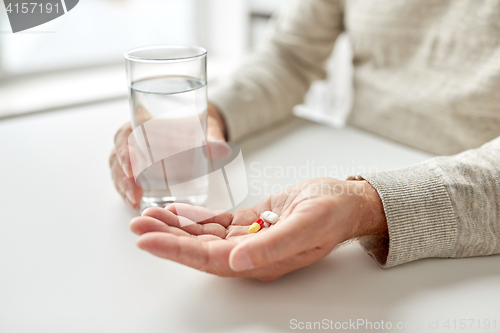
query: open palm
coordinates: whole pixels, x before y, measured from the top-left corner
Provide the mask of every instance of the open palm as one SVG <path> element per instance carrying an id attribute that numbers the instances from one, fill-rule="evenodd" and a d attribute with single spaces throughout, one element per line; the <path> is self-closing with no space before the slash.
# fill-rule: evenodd
<path id="1" fill-rule="evenodd" d="M 251 208 L 239 209 L 232 214 L 228 212 L 212 212 L 205 208 L 178 204 L 170 205 L 166 209 L 150 208 L 144 211 L 142 216 L 132 219 L 131 230 L 140 236 L 138 243 L 139 247 L 159 257 L 171 260 L 203 271 L 221 276 L 240 277 L 250 277 L 268 281 L 276 279 L 294 270 L 311 264 L 327 254 L 340 243 L 353 237 L 361 216 L 364 196 L 356 193 L 364 193 L 365 182 L 355 182 L 341 181 L 330 178 L 320 178 L 301 183 L 269 197 Z M 253 234 L 248 234 L 248 227 L 266 210 L 275 212 L 280 217 L 278 222 Z M 187 225 L 185 222 L 200 220 L 200 216 L 211 216 L 200 222 Z"/>

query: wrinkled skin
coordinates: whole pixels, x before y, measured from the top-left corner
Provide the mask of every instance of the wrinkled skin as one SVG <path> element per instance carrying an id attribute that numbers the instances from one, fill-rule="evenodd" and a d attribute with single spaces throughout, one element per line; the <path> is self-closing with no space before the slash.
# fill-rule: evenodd
<path id="1" fill-rule="evenodd" d="M 342 181 L 330 178 L 320 178 L 304 182 L 269 197 L 253 207 L 237 210 L 234 214 L 223 212 L 202 222 L 181 227 L 175 204 L 164 209 L 158 208 L 150 208 L 144 211 L 142 216 L 132 219 L 130 226 L 131 230 L 140 236 L 137 243 L 139 247 L 159 257 L 177 262 L 205 272 L 227 277 L 248 277 L 266 281 L 271 281 L 297 269 L 307 266 L 317 261 L 329 253 L 338 245 L 347 240 L 357 237 L 387 232 L 381 202 L 375 190 L 366 181 Z M 249 227 L 266 209 L 277 213 L 280 217 L 277 223 L 265 228 L 254 234 L 247 233 Z M 196 219 L 198 214 L 206 214 L 206 208 L 188 206 L 182 209 L 183 214 L 180 218 Z"/>
<path id="2" fill-rule="evenodd" d="M 142 188 L 137 185 L 133 177 L 133 173 L 130 159 L 128 138 L 132 131 L 131 123 L 127 122 L 116 133 L 114 140 L 115 145 L 110 155 L 109 162 L 113 181 L 118 192 L 128 206 L 134 209 L 138 208 L 143 192 Z M 221 115 L 213 105 L 209 105 L 207 112 L 207 138 L 208 142 L 225 142 L 225 127 Z M 211 151 L 213 158 L 224 158 L 228 153 L 229 147 L 222 145 L 218 145 Z"/>
<path id="3" fill-rule="evenodd" d="M 239 209 L 232 214 L 228 212 L 211 212 L 205 208 L 176 204 L 163 208 L 150 208 L 145 210 L 141 216 L 132 219 L 130 229 L 139 236 L 138 246 L 154 255 L 186 265 L 205 272 L 227 277 L 249 277 L 269 282 L 297 269 L 310 265 L 325 256 L 340 244 L 350 239 L 367 235 L 387 236 L 387 227 L 381 200 L 372 186 L 365 181 L 343 181 L 330 178 L 320 178 L 301 183 L 269 197 L 251 208 Z M 130 207 L 137 209 L 143 190 L 136 185 L 133 178 L 128 146 L 128 137 L 133 129 L 128 122 L 115 135 L 115 146 L 110 157 L 110 164 L 113 180 L 118 191 Z M 209 142 L 224 142 L 226 135 L 224 120 L 215 106 L 208 104 L 207 137 Z M 266 227 L 254 234 L 247 233 L 249 227 L 266 209 L 277 213 L 279 217 L 278 223 Z M 223 145 L 218 145 L 222 150 L 211 149 L 212 157 L 227 155 Z M 179 220 L 203 221 L 182 227 Z M 199 216 L 213 216 L 205 219 Z"/>

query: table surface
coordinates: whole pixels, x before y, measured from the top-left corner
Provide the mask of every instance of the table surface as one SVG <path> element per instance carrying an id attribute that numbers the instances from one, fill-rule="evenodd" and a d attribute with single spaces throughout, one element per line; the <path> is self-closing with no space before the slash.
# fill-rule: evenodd
<path id="1" fill-rule="evenodd" d="M 0 308 L 0 332 L 122 332 L 291 332 L 295 321 L 305 323 L 325 320 L 341 323 L 360 320 L 396 325 L 400 322 L 417 329 L 396 331 L 428 331 L 438 323 L 441 332 L 448 319 L 449 331 L 476 332 L 478 323 L 470 330 L 471 319 L 480 320 L 481 332 L 500 331 L 500 256 L 460 259 L 427 259 L 385 270 L 381 269 L 356 243 L 342 247 L 317 263 L 270 283 L 244 279 L 219 278 L 153 256 L 135 247 L 136 236 L 128 230 L 128 223 L 137 212 L 127 209 L 113 187 L 108 166 L 108 156 L 112 146 L 114 132 L 128 119 L 128 103 L 124 100 L 102 104 L 5 120 L 0 123 Z M 340 178 L 366 170 L 383 170 L 404 166 L 428 159 L 429 155 L 351 128 L 335 129 L 299 119 L 293 119 L 270 130 L 265 130 L 240 144 L 244 155 L 249 183 L 249 195 L 238 207 L 251 206 L 273 191 L 323 173 Z M 462 331 L 459 326 L 464 318 L 468 328 Z M 489 331 L 483 326 L 487 320 L 491 321 Z M 359 331 L 366 331 L 366 326 L 360 326 Z"/>

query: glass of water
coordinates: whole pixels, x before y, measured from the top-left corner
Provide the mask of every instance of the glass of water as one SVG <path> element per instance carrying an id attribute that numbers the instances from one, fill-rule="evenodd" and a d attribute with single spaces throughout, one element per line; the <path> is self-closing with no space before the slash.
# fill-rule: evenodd
<path id="1" fill-rule="evenodd" d="M 129 150 L 135 181 L 144 191 L 140 204 L 141 211 L 148 207 L 164 207 L 172 203 L 188 203 L 194 205 L 203 205 L 207 199 L 208 187 L 208 177 L 211 161 L 206 139 L 207 112 L 206 65 L 206 50 L 198 46 L 165 45 L 137 48 L 125 52 L 127 76 L 131 109 L 132 133 L 129 137 Z"/>

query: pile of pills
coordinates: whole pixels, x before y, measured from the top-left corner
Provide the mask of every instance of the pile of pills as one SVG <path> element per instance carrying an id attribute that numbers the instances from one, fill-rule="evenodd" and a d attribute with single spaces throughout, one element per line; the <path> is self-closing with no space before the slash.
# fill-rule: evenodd
<path id="1" fill-rule="evenodd" d="M 249 233 L 255 233 L 262 229 L 265 223 L 273 224 L 277 222 L 278 218 L 277 214 L 270 211 L 266 211 L 261 214 L 261 215 L 249 228 Z"/>

